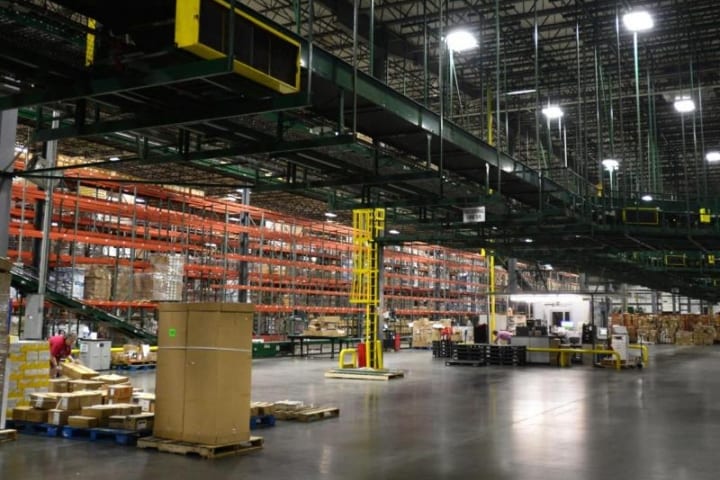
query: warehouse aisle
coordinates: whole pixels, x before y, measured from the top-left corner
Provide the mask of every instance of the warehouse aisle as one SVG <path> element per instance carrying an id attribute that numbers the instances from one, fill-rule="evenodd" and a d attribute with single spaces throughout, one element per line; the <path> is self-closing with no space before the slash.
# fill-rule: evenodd
<path id="1" fill-rule="evenodd" d="M 715 373 L 720 351 L 717 347 L 657 347 L 651 368 L 618 372 L 574 366 L 570 369 L 493 367 L 448 367 L 425 351 L 406 351 L 386 357 L 390 367 L 410 369 L 405 380 L 373 383 L 348 380 L 324 380 L 322 372 L 335 364 L 326 359 L 271 359 L 254 361 L 253 398 L 264 401 L 299 399 L 309 403 L 339 405 L 341 418 L 311 423 L 281 422 L 274 428 L 257 431 L 266 438 L 262 452 L 210 461 L 100 443 L 21 436 L 19 441 L 0 446 L 0 478 L 30 480 L 61 478 L 195 479 L 199 478 L 370 479 L 443 479 L 469 475 L 497 480 L 509 479 L 690 479 L 697 480 L 717 478 L 716 460 L 708 451 L 720 436 L 720 379 Z"/>

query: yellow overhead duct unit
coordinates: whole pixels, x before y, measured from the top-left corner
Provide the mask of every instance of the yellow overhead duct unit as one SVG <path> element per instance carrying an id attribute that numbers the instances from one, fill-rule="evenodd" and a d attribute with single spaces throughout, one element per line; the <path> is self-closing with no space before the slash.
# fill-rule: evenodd
<path id="1" fill-rule="evenodd" d="M 234 21 L 231 25 L 230 3 L 220 0 L 176 0 L 175 45 L 204 59 L 213 59 L 226 58 L 232 49 L 234 56 L 233 69 L 236 73 L 283 94 L 297 93 L 300 89 L 300 43 L 245 12 L 235 7 Z"/>

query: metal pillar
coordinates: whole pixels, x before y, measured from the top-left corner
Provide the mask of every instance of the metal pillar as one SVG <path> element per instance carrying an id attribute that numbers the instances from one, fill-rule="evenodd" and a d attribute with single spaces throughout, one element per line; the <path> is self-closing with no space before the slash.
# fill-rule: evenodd
<path id="1" fill-rule="evenodd" d="M 0 112 L 0 172 L 6 172 L 10 170 L 14 161 L 14 152 L 17 124 L 17 110 L 8 110 Z M 0 257 L 7 257 L 9 238 L 10 210 L 12 181 L 10 177 L 0 176 Z"/>
<path id="2" fill-rule="evenodd" d="M 241 261 L 239 264 L 239 283 L 240 287 L 249 285 L 248 261 Z M 249 255 L 249 235 L 247 231 L 243 231 L 241 235 L 240 254 L 244 257 Z M 250 194 L 249 189 L 243 189 L 241 193 L 241 201 L 242 205 L 250 205 Z M 239 303 L 248 303 L 248 289 L 239 289 Z M 241 222 L 242 226 L 246 227 L 250 225 L 250 212 L 244 211 L 241 217 Z"/>

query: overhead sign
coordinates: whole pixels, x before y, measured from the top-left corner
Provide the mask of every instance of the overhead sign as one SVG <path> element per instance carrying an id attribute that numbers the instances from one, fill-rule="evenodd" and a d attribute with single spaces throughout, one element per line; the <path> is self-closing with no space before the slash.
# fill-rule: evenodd
<path id="1" fill-rule="evenodd" d="M 481 223 L 485 222 L 485 206 L 479 206 L 481 207 L 464 208 L 462 209 L 463 213 L 463 223 Z"/>

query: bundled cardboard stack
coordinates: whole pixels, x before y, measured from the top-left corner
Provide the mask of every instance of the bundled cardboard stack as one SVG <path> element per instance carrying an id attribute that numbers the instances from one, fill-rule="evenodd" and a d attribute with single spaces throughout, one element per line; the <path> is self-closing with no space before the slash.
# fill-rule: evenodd
<path id="1" fill-rule="evenodd" d="M 48 343 L 44 341 L 21 341 L 13 337 L 10 342 L 7 368 L 3 371 L 7 372 L 7 399 L 4 412 L 8 413 L 18 406 L 27 406 L 30 394 L 38 392 L 46 392 L 49 385 L 49 361 L 50 357 Z"/>
<path id="2" fill-rule="evenodd" d="M 423 318 L 414 321 L 412 328 L 412 346 L 415 348 L 423 348 L 432 346 L 433 328 L 433 324 L 428 318 Z"/>
<path id="3" fill-rule="evenodd" d="M 182 255 L 176 254 L 174 255 L 153 255 L 149 259 L 152 266 L 150 271 L 134 275 L 136 298 L 158 301 L 181 301 L 184 284 L 184 274 L 185 260 Z"/>
<path id="4" fill-rule="evenodd" d="M 252 320 L 253 306 L 246 304 L 189 304 L 167 303 L 158 305 L 159 316 L 158 357 L 156 389 L 156 411 L 154 435 L 166 439 L 213 445 L 247 442 L 250 438 L 250 397 Z"/>
<path id="5" fill-rule="evenodd" d="M 15 407 L 12 412 L 12 420 L 45 423 L 58 426 L 68 425 L 79 428 L 105 427 L 132 430 L 145 430 L 152 429 L 154 413 L 145 411 L 140 403 L 134 402 L 132 385 L 125 383 L 115 383 L 128 377 L 110 375 L 97 377 L 93 380 L 80 380 L 58 379 L 52 381 L 52 389 L 66 389 L 81 385 L 100 384 L 101 388 L 97 390 L 84 390 L 69 392 L 56 392 L 34 393 L 29 396 L 29 405 Z"/>
<path id="6" fill-rule="evenodd" d="M 50 274 L 48 282 L 49 286 L 55 291 L 67 296 L 80 299 L 84 299 L 85 273 L 83 269 L 68 267 L 56 267 Z"/>
<path id="7" fill-rule="evenodd" d="M 85 275 L 85 283 L 84 294 L 86 300 L 109 300 L 112 292 L 112 273 L 107 267 L 101 266 L 92 266 L 87 271 Z"/>

